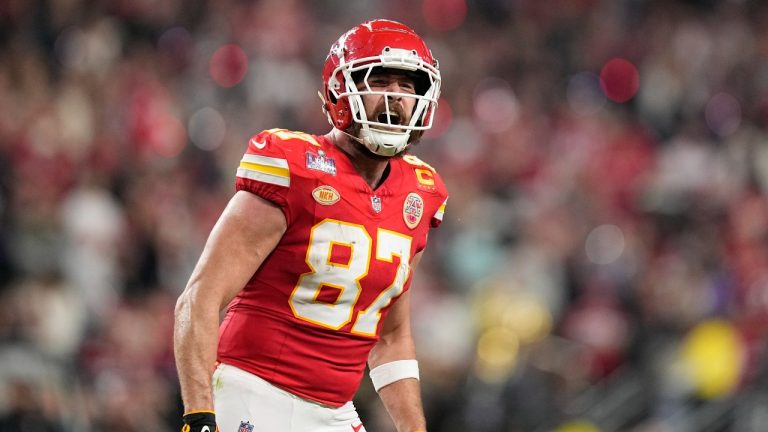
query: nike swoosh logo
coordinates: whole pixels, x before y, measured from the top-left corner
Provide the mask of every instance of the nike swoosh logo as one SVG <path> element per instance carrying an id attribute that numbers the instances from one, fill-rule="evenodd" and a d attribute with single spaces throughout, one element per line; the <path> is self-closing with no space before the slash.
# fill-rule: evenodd
<path id="1" fill-rule="evenodd" d="M 363 424 L 361 423 L 356 426 L 355 425 L 351 425 L 354 432 L 358 432 L 363 428 Z"/>
<path id="2" fill-rule="evenodd" d="M 264 142 L 256 141 L 255 139 L 251 138 L 250 141 L 251 144 L 256 147 L 256 148 L 261 149 L 265 148 L 266 144 L 266 142 Z M 200 432 L 205 432 L 203 431 L 202 431 Z"/>

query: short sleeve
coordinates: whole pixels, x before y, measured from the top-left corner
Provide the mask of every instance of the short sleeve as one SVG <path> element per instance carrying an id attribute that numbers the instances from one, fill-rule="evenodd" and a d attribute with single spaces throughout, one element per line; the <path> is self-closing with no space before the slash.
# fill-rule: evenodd
<path id="1" fill-rule="evenodd" d="M 442 222 L 445 210 L 447 203 L 448 199 L 447 196 L 433 216 L 431 220 L 430 226 L 434 228 L 438 227 Z"/>
<path id="2" fill-rule="evenodd" d="M 249 141 L 247 149 L 238 166 L 236 174 L 235 186 L 237 190 L 244 190 L 255 194 L 282 207 L 287 206 L 287 195 L 291 180 L 289 164 L 280 139 L 266 131 L 252 137 Z"/>

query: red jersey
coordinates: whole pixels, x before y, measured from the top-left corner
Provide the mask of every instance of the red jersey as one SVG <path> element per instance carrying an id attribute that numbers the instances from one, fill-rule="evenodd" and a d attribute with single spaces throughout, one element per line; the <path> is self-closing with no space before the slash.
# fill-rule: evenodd
<path id="1" fill-rule="evenodd" d="M 236 188 L 256 194 L 280 206 L 287 220 L 287 229 L 277 246 L 230 305 L 220 329 L 218 360 L 250 372 L 296 395 L 336 407 L 350 401 L 359 385 L 370 350 L 377 341 L 381 324 L 390 307 L 409 286 L 411 281 L 410 262 L 414 255 L 425 248 L 429 229 L 440 225 L 447 198 L 445 186 L 433 168 L 411 155 L 390 159 L 390 171 L 383 184 L 374 190 L 360 177 L 345 154 L 323 137 L 275 129 L 260 133 L 252 138 L 237 171 Z"/>

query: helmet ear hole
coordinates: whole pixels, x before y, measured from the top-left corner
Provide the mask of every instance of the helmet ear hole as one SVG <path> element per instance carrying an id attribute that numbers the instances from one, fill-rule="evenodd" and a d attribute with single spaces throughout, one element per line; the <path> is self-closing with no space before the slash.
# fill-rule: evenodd
<path id="1" fill-rule="evenodd" d="M 349 105 L 347 101 L 339 101 L 339 103 L 334 103 L 332 107 L 332 116 L 333 120 L 332 125 L 337 128 L 341 130 L 345 130 L 353 123 L 352 118 L 352 114 L 349 108 Z"/>

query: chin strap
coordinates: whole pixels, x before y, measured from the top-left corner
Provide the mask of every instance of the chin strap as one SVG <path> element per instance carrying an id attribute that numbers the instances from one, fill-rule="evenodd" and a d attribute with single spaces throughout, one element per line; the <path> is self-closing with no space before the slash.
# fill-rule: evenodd
<path id="1" fill-rule="evenodd" d="M 343 130 L 340 130 L 342 133 L 346 135 L 353 140 L 361 144 L 365 145 L 365 144 L 362 139 L 359 138 Z"/>

